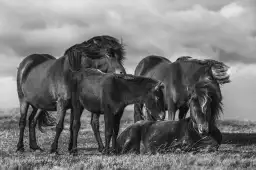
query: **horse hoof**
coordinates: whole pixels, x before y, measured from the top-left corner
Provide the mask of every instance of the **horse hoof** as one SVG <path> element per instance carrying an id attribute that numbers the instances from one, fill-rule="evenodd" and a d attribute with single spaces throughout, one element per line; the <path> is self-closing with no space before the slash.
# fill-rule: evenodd
<path id="1" fill-rule="evenodd" d="M 72 149 L 69 153 L 71 154 L 69 155 L 77 156 L 78 154 L 78 150 L 76 149 Z"/>
<path id="2" fill-rule="evenodd" d="M 17 148 L 16 152 L 24 153 L 23 152 L 25 151 L 24 147 L 20 147 L 22 148 Z"/>
<path id="3" fill-rule="evenodd" d="M 104 147 L 99 147 L 98 150 L 100 152 L 102 152 L 104 149 Z"/>
<path id="4" fill-rule="evenodd" d="M 112 148 L 110 151 L 111 154 L 117 155 L 118 154 L 117 150 Z"/>
<path id="5" fill-rule="evenodd" d="M 73 151 L 72 156 L 78 156 L 78 152 L 74 152 Z"/>
<path id="6" fill-rule="evenodd" d="M 54 151 L 56 152 L 50 152 L 51 157 L 52 156 L 56 156 L 60 155 L 58 151 Z"/>
<path id="7" fill-rule="evenodd" d="M 50 155 L 51 154 L 59 155 L 58 151 L 55 149 L 51 149 L 50 151 Z"/>
<path id="8" fill-rule="evenodd" d="M 109 149 L 103 149 L 102 151 L 102 155 L 109 155 L 110 153 Z"/>
<path id="9" fill-rule="evenodd" d="M 31 147 L 29 148 L 36 152 L 43 152 L 44 150 L 39 147 L 39 146 L 35 147 Z"/>

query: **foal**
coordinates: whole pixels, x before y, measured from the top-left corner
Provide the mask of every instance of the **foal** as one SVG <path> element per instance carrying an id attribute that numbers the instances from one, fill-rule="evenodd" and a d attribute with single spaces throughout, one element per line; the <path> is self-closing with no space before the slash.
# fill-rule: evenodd
<path id="1" fill-rule="evenodd" d="M 71 140 L 73 145 L 72 151 L 77 152 L 77 137 L 80 126 L 80 119 L 83 109 L 89 110 L 92 114 L 91 121 L 92 128 L 99 147 L 99 151 L 103 151 L 103 154 L 110 154 L 110 148 L 109 148 L 111 137 L 113 137 L 112 140 L 113 149 L 115 150 L 116 146 L 116 139 L 119 131 L 120 121 L 124 111 L 124 109 L 127 105 L 132 104 L 139 102 L 144 102 L 148 100 L 153 100 L 158 103 L 159 110 L 158 114 L 160 119 L 165 116 L 165 113 L 163 103 L 162 95 L 158 96 L 163 91 L 160 89 L 164 88 L 164 84 L 156 80 L 139 76 L 116 74 L 108 73 L 104 73 L 96 69 L 86 69 L 74 75 L 75 76 L 77 93 L 79 99 L 78 104 L 80 108 L 80 114 L 74 115 L 74 121 L 71 123 L 73 127 L 73 140 Z M 99 129 L 99 116 L 104 113 L 105 127 L 105 149 L 100 136 Z"/>
<path id="2" fill-rule="evenodd" d="M 178 121 L 139 121 L 125 129 L 118 137 L 117 141 L 118 145 L 118 152 L 124 153 L 131 152 L 140 153 L 140 143 L 142 142 L 145 148 L 146 152 L 153 153 L 166 151 L 170 149 L 174 149 L 179 148 L 186 151 L 189 151 L 193 149 L 206 149 L 206 151 L 212 151 L 217 150 L 222 141 L 222 137 L 221 133 L 215 124 L 215 120 L 222 109 L 221 104 L 221 99 L 216 90 L 214 84 L 211 80 L 206 77 L 204 77 L 197 82 L 190 90 L 190 99 L 189 103 L 190 113 L 190 118 L 183 119 Z"/>

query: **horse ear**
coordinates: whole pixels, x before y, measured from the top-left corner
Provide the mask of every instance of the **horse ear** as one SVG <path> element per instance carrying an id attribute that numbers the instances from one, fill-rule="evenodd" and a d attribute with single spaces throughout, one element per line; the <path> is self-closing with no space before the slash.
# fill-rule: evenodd
<path id="1" fill-rule="evenodd" d="M 70 68 L 74 71 L 77 71 L 81 69 L 81 61 L 82 53 L 77 50 L 73 50 L 70 52 L 68 52 L 68 59 Z"/>

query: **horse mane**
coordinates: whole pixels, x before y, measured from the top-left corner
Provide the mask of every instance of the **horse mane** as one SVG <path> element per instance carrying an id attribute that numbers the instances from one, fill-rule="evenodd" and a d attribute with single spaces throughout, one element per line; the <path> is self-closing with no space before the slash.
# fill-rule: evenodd
<path id="1" fill-rule="evenodd" d="M 176 59 L 178 60 L 175 61 L 187 61 L 193 58 L 190 56 L 182 56 Z"/>
<path id="2" fill-rule="evenodd" d="M 122 79 L 138 83 L 142 83 L 141 82 L 146 80 L 147 81 L 152 82 L 159 83 L 158 81 L 148 77 L 138 76 L 137 76 L 130 74 L 114 74 L 115 78 L 120 79 Z"/>
<path id="3" fill-rule="evenodd" d="M 215 64 L 220 64 L 220 63 L 225 65 L 225 64 L 219 61 L 214 60 L 210 59 L 205 59 L 201 60 L 193 58 L 190 56 L 182 56 L 176 59 L 178 60 L 175 61 L 181 61 L 186 62 L 190 61 L 188 62 L 194 62 L 198 64 L 207 65 L 211 66 Z"/>
<path id="4" fill-rule="evenodd" d="M 223 113 L 223 109 L 222 98 L 221 92 L 218 84 L 208 76 L 203 76 L 205 77 L 200 77 L 200 79 L 194 85 L 191 90 L 191 96 L 190 100 L 192 100 L 195 98 L 197 98 L 200 102 L 200 103 L 202 110 L 203 110 L 208 100 L 210 100 L 211 112 L 210 119 L 211 123 L 215 123 L 216 120 L 220 117 L 220 113 Z"/>
<path id="5" fill-rule="evenodd" d="M 71 55 L 71 56 L 75 54 L 73 53 L 79 53 L 79 54 L 87 57 L 93 59 L 99 59 L 104 57 L 105 56 L 102 52 L 99 47 L 97 49 L 96 47 L 91 45 L 92 44 L 88 44 L 84 42 L 80 44 L 76 44 L 67 49 L 64 53 L 64 55 Z"/>
<path id="6" fill-rule="evenodd" d="M 211 67 L 211 73 L 214 78 L 218 83 L 222 85 L 223 84 L 229 83 L 231 82 L 229 74 L 227 72 L 229 68 L 229 67 L 222 62 L 211 59 L 205 59 L 201 60 L 193 58 L 190 56 L 181 56 L 175 61 L 178 62 L 193 62 L 197 64 L 203 65 L 207 65 L 207 66 Z"/>
<path id="7" fill-rule="evenodd" d="M 103 36 L 96 36 L 89 39 L 86 43 L 93 44 L 97 46 L 101 46 L 101 48 L 112 50 L 114 51 L 114 52 L 119 54 L 117 59 L 121 62 L 123 62 L 125 58 L 125 50 L 124 46 L 125 46 L 121 40 L 121 43 L 118 39 L 111 36 L 105 35 L 101 35 Z M 111 55 L 110 55 L 110 57 L 116 57 Z M 98 44 L 95 44 L 96 43 Z"/>

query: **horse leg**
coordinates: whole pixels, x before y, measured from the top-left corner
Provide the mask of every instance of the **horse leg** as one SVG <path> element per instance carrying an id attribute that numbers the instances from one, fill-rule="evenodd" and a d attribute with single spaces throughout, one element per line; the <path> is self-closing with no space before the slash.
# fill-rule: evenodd
<path id="1" fill-rule="evenodd" d="M 143 103 L 135 103 L 134 106 L 134 123 L 138 121 L 143 120 L 142 114 L 144 113 L 142 113 Z"/>
<path id="2" fill-rule="evenodd" d="M 73 140 L 72 142 L 73 146 L 71 151 L 69 152 L 71 153 L 75 156 L 76 156 L 78 152 L 77 149 L 77 143 L 78 133 L 80 129 L 81 124 L 81 120 L 80 120 L 83 110 L 83 109 L 80 104 L 81 103 L 76 103 L 76 105 L 73 109 L 73 117 L 74 115 L 72 130 L 73 136 Z"/>
<path id="3" fill-rule="evenodd" d="M 153 143 L 148 142 L 144 142 L 145 152 L 153 155 L 156 154 L 156 148 Z"/>
<path id="4" fill-rule="evenodd" d="M 99 118 L 100 114 L 95 113 L 91 113 L 91 126 L 93 130 L 94 134 L 95 137 L 98 144 L 98 151 L 101 152 L 103 152 L 101 151 L 105 148 L 104 147 L 100 134 L 99 129 Z"/>
<path id="5" fill-rule="evenodd" d="M 74 119 L 73 110 L 71 107 L 70 120 L 70 124 L 69 131 L 70 129 L 70 134 L 69 143 L 68 150 L 71 154 L 71 152 L 73 145 L 73 123 Z"/>
<path id="6" fill-rule="evenodd" d="M 66 102 L 62 101 L 64 100 L 58 99 L 57 104 L 57 114 L 61 116 L 60 117 L 57 125 L 56 126 L 56 132 L 54 140 L 51 146 L 50 154 L 51 153 L 57 153 L 58 155 L 57 149 L 58 147 L 58 143 L 59 137 L 64 127 L 64 120 L 66 112 L 66 111 L 64 107 L 64 103 Z"/>
<path id="7" fill-rule="evenodd" d="M 190 108 L 186 105 L 184 105 L 180 107 L 179 110 L 179 120 L 184 119 L 185 119 L 187 113 L 189 109 Z"/>
<path id="8" fill-rule="evenodd" d="M 30 116 L 29 117 L 29 140 L 30 148 L 33 150 L 37 150 L 44 151 L 37 145 L 36 136 L 35 130 L 37 119 L 41 112 L 41 109 L 37 109 L 34 107 L 33 106 L 33 110 Z"/>
<path id="9" fill-rule="evenodd" d="M 222 135 L 219 129 L 214 125 L 212 125 L 210 129 L 209 135 L 216 141 L 218 146 L 217 145 L 217 149 L 216 147 L 217 150 L 222 141 Z"/>
<path id="10" fill-rule="evenodd" d="M 17 151 L 19 151 L 23 152 L 24 150 L 24 142 L 23 144 L 24 131 L 26 124 L 26 118 L 29 105 L 26 101 L 22 100 L 20 100 L 20 113 L 21 115 L 19 123 L 20 132 L 19 136 L 19 140 L 17 146 Z"/>
<path id="11" fill-rule="evenodd" d="M 114 132 L 112 138 L 112 149 L 116 154 L 117 152 L 117 138 L 119 131 L 120 127 L 120 123 L 124 110 L 125 107 L 121 108 L 114 116 L 114 123 L 115 121 L 114 128 Z"/>
<path id="12" fill-rule="evenodd" d="M 105 105 L 104 112 L 105 128 L 105 147 L 102 153 L 107 155 L 109 154 L 109 150 L 111 138 L 113 134 L 114 121 L 114 116 L 113 111 L 109 108 L 108 104 L 106 107 Z"/>
<path id="13" fill-rule="evenodd" d="M 168 120 L 175 120 L 175 118 L 176 110 L 177 110 L 175 105 L 172 99 L 170 97 L 168 100 Z"/>

